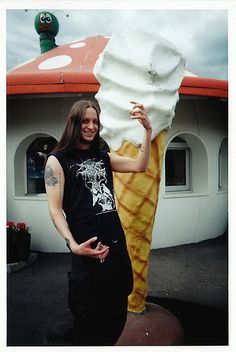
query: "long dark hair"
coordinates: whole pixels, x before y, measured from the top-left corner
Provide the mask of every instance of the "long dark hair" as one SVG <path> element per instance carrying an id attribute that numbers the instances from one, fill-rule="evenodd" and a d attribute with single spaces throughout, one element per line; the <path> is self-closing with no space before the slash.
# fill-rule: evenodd
<path id="1" fill-rule="evenodd" d="M 99 152 L 99 147 L 100 135 L 99 137 L 100 123 L 99 116 L 100 112 L 100 108 L 96 102 L 88 100 L 80 100 L 75 102 L 71 108 L 69 112 L 66 126 L 64 131 L 60 140 L 57 144 L 53 151 L 60 151 L 69 152 L 73 150 L 76 146 L 81 135 L 81 128 L 82 120 L 85 114 L 87 108 L 93 108 L 96 110 L 98 118 L 98 132 L 95 137 L 89 149 L 97 153 Z"/>

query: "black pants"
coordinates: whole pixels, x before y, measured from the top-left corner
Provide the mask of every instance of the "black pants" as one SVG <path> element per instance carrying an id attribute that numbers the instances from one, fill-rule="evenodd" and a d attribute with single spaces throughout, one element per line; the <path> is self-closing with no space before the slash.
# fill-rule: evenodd
<path id="1" fill-rule="evenodd" d="M 72 255 L 72 272 L 69 279 L 69 283 L 68 304 L 74 319 L 74 344 L 84 346 L 111 346 L 115 344 L 122 332 L 126 321 L 127 313 L 127 300 L 128 296 L 132 291 L 133 280 L 130 260 L 127 251 L 125 241 L 121 240 L 114 243 L 111 241 L 105 243 L 110 246 L 109 254 L 104 263 L 101 264 L 98 260 L 82 257 Z"/>

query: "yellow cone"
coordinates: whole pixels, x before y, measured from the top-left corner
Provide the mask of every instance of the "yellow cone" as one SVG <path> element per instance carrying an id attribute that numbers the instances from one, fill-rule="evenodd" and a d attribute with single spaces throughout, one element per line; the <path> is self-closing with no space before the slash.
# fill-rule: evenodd
<path id="1" fill-rule="evenodd" d="M 134 279 L 134 287 L 133 291 L 129 297 L 128 311 L 139 313 L 145 310 L 145 303 L 147 291 L 147 285 L 148 263 L 150 249 L 152 237 L 152 232 L 157 205 L 161 174 L 164 147 L 167 132 L 164 129 L 152 142 L 151 155 L 148 167 L 146 173 L 114 173 L 114 184 L 117 201 L 117 208 L 126 236 L 128 249 L 132 264 Z M 138 149 L 131 144 L 125 141 L 116 153 L 123 156 L 137 157 Z"/>

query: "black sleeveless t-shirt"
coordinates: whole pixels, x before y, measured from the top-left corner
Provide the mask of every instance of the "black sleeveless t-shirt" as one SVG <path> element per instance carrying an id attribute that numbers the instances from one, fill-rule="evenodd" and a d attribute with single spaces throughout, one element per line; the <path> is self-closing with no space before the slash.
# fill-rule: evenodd
<path id="1" fill-rule="evenodd" d="M 112 172 L 109 155 L 105 152 L 100 152 L 98 155 L 89 150 L 74 149 L 72 152 L 54 152 L 50 154 L 57 158 L 63 169 L 65 178 L 65 182 L 63 202 L 63 207 L 69 227 L 77 243 L 81 243 L 92 237 L 97 236 L 99 241 L 106 243 L 106 240 L 114 240 L 124 238 L 124 233 L 116 208 L 114 193 Z"/>

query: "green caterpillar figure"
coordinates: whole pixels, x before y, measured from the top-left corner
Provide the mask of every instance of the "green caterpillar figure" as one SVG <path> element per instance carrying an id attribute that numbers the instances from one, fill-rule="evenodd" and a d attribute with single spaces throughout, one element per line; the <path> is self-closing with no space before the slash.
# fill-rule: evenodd
<path id="1" fill-rule="evenodd" d="M 53 13 L 42 11 L 37 14 L 35 18 L 34 25 L 36 30 L 40 37 L 40 45 L 41 53 L 44 53 L 54 48 L 58 47 L 58 46 L 55 42 L 55 37 L 57 34 L 59 30 L 59 24 L 57 19 Z"/>

